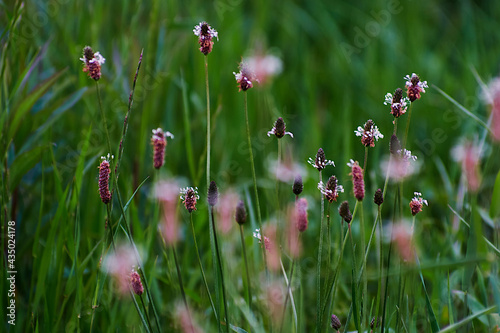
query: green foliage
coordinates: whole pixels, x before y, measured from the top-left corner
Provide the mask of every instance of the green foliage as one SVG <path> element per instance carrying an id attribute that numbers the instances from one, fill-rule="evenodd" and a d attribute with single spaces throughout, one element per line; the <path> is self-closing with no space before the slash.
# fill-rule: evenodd
<path id="1" fill-rule="evenodd" d="M 0 1 L 0 150 L 2 226 L 0 245 L 8 249 L 8 221 L 16 221 L 16 326 L 8 325 L 7 253 L 2 256 L 1 332 L 118 331 L 181 331 L 182 298 L 173 253 L 161 238 L 163 212 L 153 193 L 156 180 L 175 177 L 181 186 L 198 186 L 200 195 L 197 208 L 190 217 L 179 199 L 175 208 L 179 221 L 179 240 L 175 245 L 179 270 L 192 320 L 205 331 L 264 332 L 269 331 L 298 332 L 329 331 L 331 313 L 338 315 L 344 330 L 369 330 L 371 317 L 383 316 L 384 328 L 389 331 L 434 332 L 469 331 L 490 332 L 500 325 L 499 306 L 500 145 L 492 139 L 491 108 L 482 97 L 489 81 L 498 75 L 500 47 L 500 1 L 486 1 L 304 1 L 94 1 Z M 365 150 L 353 132 L 371 118 L 385 137 L 369 150 L 365 172 L 366 197 L 351 223 L 353 244 L 346 249 L 347 225 L 338 218 L 338 202 L 333 202 L 323 249 L 318 246 L 322 217 L 316 170 L 306 163 L 321 146 L 337 166 L 323 169 L 323 182 L 334 173 L 345 190 L 338 199 L 355 205 L 347 163 L 351 158 L 362 163 Z M 230 232 L 216 231 L 223 271 L 221 277 L 213 247 L 206 198 L 206 112 L 205 61 L 192 30 L 203 19 L 220 33 L 208 57 L 211 115 L 211 176 L 223 194 L 231 188 L 246 204 L 248 216 L 241 238 L 235 221 Z M 385 94 L 405 85 L 403 77 L 414 72 L 430 84 L 424 95 L 414 103 L 408 137 L 403 141 L 408 115 L 398 118 L 396 133 L 421 163 L 418 173 L 399 184 L 389 182 L 377 229 L 377 207 L 371 200 L 376 189 L 383 188 L 387 177 L 381 165 L 389 156 L 388 145 L 394 126 L 389 107 L 383 104 Z M 247 91 L 248 113 L 262 219 L 264 226 L 277 225 L 280 255 L 277 270 L 264 268 L 262 245 L 252 235 L 259 223 L 246 135 L 243 93 L 239 92 L 233 75 L 242 57 L 259 51 L 272 53 L 283 61 L 283 72 Z M 293 180 L 278 185 L 269 165 L 277 156 L 277 139 L 266 135 L 280 115 L 295 138 L 282 137 L 282 161 L 297 164 L 304 180 L 304 196 L 308 201 L 309 227 L 300 237 L 302 253 L 294 259 L 286 245 L 286 214 L 295 197 L 290 190 Z M 117 184 L 111 183 L 114 198 L 108 209 L 100 200 L 98 190 L 98 158 L 109 152 L 94 81 L 82 71 L 81 52 L 87 44 L 106 58 L 98 85 L 113 152 L 118 152 L 140 53 L 144 51 L 125 137 Z M 119 282 L 101 266 L 123 244 L 131 244 L 145 289 L 142 297 L 119 293 Z M 414 228 L 415 261 L 406 259 L 394 241 L 392 226 L 411 219 L 408 203 L 417 190 L 430 202 L 416 217 Z M 477 170 L 481 184 L 477 190 L 470 189 L 461 163 L 454 160 L 452 148 L 464 140 L 473 141 L 483 148 Z M 176 139 L 167 139 L 165 166 L 157 172 L 152 165 L 151 130 L 160 127 L 173 133 Z M 242 248 L 245 243 L 253 298 L 249 307 Z M 198 264 L 191 233 L 191 216 L 202 265 Z M 282 305 L 288 282 L 292 295 L 285 310 Z M 226 289 L 228 309 L 224 309 L 222 289 Z M 220 216 L 215 214 L 215 225 L 223 224 Z M 287 276 L 294 261 L 293 278 Z M 208 301 L 207 288 L 216 305 Z M 218 309 L 219 325 L 212 308 Z M 369 237 L 363 229 L 373 228 Z M 228 312 L 229 325 L 223 321 Z"/>

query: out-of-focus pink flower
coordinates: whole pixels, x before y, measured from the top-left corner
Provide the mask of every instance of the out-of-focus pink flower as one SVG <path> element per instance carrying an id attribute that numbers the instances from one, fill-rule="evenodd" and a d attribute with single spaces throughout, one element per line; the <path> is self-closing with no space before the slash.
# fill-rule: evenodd
<path id="1" fill-rule="evenodd" d="M 411 151 L 405 149 L 399 150 L 393 155 L 385 159 L 381 163 L 381 168 L 384 174 L 388 173 L 390 181 L 398 182 L 418 172 L 420 165 L 417 161 L 417 157 L 411 154 Z"/>
<path id="2" fill-rule="evenodd" d="M 233 190 L 229 189 L 219 197 L 219 205 L 217 206 L 218 220 L 216 225 L 221 233 L 225 234 L 229 233 L 234 223 L 233 221 L 235 214 L 237 203 L 238 205 L 239 197 Z"/>
<path id="3" fill-rule="evenodd" d="M 413 253 L 412 234 L 411 226 L 406 222 L 403 221 L 392 225 L 392 241 L 396 246 L 396 248 L 400 255 L 402 259 L 406 262 L 413 263 L 414 261 Z M 386 230 L 387 234 L 391 234 L 391 230 Z"/>
<path id="4" fill-rule="evenodd" d="M 471 141 L 465 141 L 453 148 L 451 153 L 454 160 L 461 163 L 462 168 L 462 172 L 467 181 L 468 187 L 470 191 L 476 192 L 479 188 L 481 181 L 481 177 L 479 169 L 480 157 L 480 149 L 477 144 Z"/>
<path id="5" fill-rule="evenodd" d="M 492 133 L 492 139 L 498 143 L 500 140 L 500 78 L 498 77 L 491 81 L 488 87 L 487 91 L 484 92 L 484 98 L 491 107 L 491 120 L 490 129 Z"/>
<path id="6" fill-rule="evenodd" d="M 252 56 L 244 58 L 250 68 L 252 68 L 254 73 L 257 80 L 260 84 L 264 84 L 272 77 L 281 73 L 283 67 L 281 59 L 276 56 L 269 54 L 263 54 L 259 52 Z"/>
<path id="7" fill-rule="evenodd" d="M 157 198 L 162 206 L 162 211 L 161 230 L 165 240 L 168 245 L 172 245 L 176 243 L 178 239 L 178 221 L 176 213 L 176 209 L 178 201 L 179 189 L 178 183 L 174 180 L 163 180 L 155 183 L 154 194 L 155 198 Z"/>
<path id="8" fill-rule="evenodd" d="M 270 318 L 276 323 L 280 323 L 283 313 L 283 306 L 285 299 L 285 289 L 282 284 L 277 282 L 273 282 L 266 288 L 265 293 L 265 297 L 270 313 Z"/>
<path id="9" fill-rule="evenodd" d="M 297 174 L 305 174 L 305 171 L 302 166 L 294 162 L 289 157 L 285 157 L 285 159 L 279 162 L 276 159 L 270 158 L 268 164 L 268 169 L 270 174 L 274 177 L 282 182 L 287 183 L 291 183 L 295 178 Z"/>
<path id="10" fill-rule="evenodd" d="M 263 243 L 267 252 L 266 255 L 267 265 L 270 270 L 275 272 L 280 269 L 280 254 L 277 242 L 276 235 L 277 231 L 275 225 L 271 225 L 264 228 L 264 236 L 261 235 L 259 228 L 252 235 L 259 240 L 259 243 Z M 262 237 L 265 239 L 262 242 Z"/>
<path id="11" fill-rule="evenodd" d="M 130 281 L 130 278 L 134 265 L 136 265 L 136 261 L 134 251 L 131 247 L 127 246 L 116 246 L 116 251 L 109 254 L 103 259 L 102 269 L 112 276 L 117 283 L 118 291 L 122 294 L 128 293 Z"/>
<path id="12" fill-rule="evenodd" d="M 185 305 L 179 302 L 176 306 L 175 315 L 175 319 L 176 323 L 180 328 L 183 333 L 201 333 L 205 332 L 193 321 L 192 311 L 187 309 Z"/>

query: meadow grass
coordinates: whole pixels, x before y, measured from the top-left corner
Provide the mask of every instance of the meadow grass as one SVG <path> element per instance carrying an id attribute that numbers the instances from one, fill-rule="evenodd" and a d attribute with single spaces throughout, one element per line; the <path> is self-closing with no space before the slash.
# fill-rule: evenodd
<path id="1" fill-rule="evenodd" d="M 1 332 L 143 331 L 328 332 L 332 313 L 340 319 L 342 331 L 369 331 L 381 332 L 492 332 L 500 326 L 499 238 L 500 202 L 500 144 L 494 140 L 494 120 L 483 96 L 491 80 L 499 75 L 500 32 L 499 1 L 340 1 L 251 1 L 233 0 L 201 1 L 88 2 L 83 1 L 0 1 L 0 124 L 2 231 Z M 195 211 L 187 212 L 177 192 L 169 213 L 178 218 L 175 246 L 165 238 L 164 206 L 154 195 L 155 184 L 162 179 L 175 179 L 179 185 L 200 188 Z M 267 52 L 282 60 L 282 72 L 240 93 L 234 75 L 243 56 Z M 430 86 L 395 123 L 383 96 L 399 87 L 406 93 L 404 76 L 416 72 Z M 403 147 L 419 158 L 419 170 L 403 180 L 391 181 L 381 165 L 390 158 L 389 143 L 395 130 Z M 305 190 L 297 197 L 308 199 L 308 228 L 300 234 L 301 254 L 293 256 L 288 226 L 295 224 L 293 178 L 300 173 Z M 135 267 L 145 290 L 140 296 L 126 282 L 124 291 L 105 261 L 128 244 L 132 262 L 123 265 L 128 273 Z M 213 180 L 222 194 L 232 189 L 244 203 L 248 218 L 240 227 L 233 219 L 235 207 L 209 206 L 207 200 L 208 183 Z M 482 150 L 477 169 L 465 176 L 453 148 L 467 139 Z M 81 52 L 87 44 L 106 58 L 98 84 L 82 71 Z M 159 170 L 154 170 L 151 130 L 160 127 L 173 133 L 166 146 L 165 163 Z M 111 202 L 105 205 L 99 197 L 98 184 L 100 156 L 112 154 L 110 181 Z M 202 55 L 193 28 L 204 20 L 219 32 L 209 56 Z M 366 149 L 353 132 L 371 118 L 385 136 Z M 318 190 L 318 180 L 325 182 L 334 174 L 345 190 L 330 204 Z M 363 165 L 364 200 L 355 199 L 349 159 Z M 8 323 L 10 282 L 6 279 L 12 262 L 15 268 L 15 326 Z M 321 147 L 335 164 L 319 172 L 306 162 Z M 277 118 L 282 116 L 294 138 L 266 135 Z M 429 203 L 413 217 L 409 206 L 416 191 Z M 349 225 L 337 214 L 341 201 L 349 201 L 353 218 Z M 10 225 L 15 225 L 15 262 L 9 256 Z M 383 205 L 372 202 L 376 189 L 383 189 Z M 224 229 L 224 209 L 229 209 L 232 228 Z M 277 155 L 280 167 L 277 174 L 271 167 Z M 477 186 L 471 183 L 476 171 L 481 175 Z M 262 242 L 251 234 L 260 227 Z M 267 235 L 274 245 L 265 250 Z"/>

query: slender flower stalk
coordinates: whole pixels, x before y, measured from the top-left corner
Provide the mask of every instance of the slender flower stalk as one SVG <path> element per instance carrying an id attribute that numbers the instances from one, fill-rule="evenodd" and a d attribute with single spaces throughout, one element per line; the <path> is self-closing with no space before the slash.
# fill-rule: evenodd
<path id="1" fill-rule="evenodd" d="M 196 238 L 196 235 L 193 222 L 193 214 L 190 214 L 190 221 L 195 249 L 201 274 L 208 297 L 217 322 L 219 322 L 219 319 L 218 314 L 215 308 L 211 295 L 208 285 L 203 267 L 200 256 Z"/>
<path id="2" fill-rule="evenodd" d="M 224 279 L 223 267 L 218 243 L 217 234 L 215 227 L 214 216 L 213 206 L 210 207 L 210 212 L 212 229 L 214 236 L 215 249 L 217 257 L 218 266 L 219 272 L 221 278 L 222 292 L 223 303 L 225 312 L 225 317 L 226 323 L 225 322 L 226 332 L 229 332 L 230 323 L 229 322 L 228 303 L 227 305 L 226 289 Z"/>
<path id="3" fill-rule="evenodd" d="M 250 130 L 248 116 L 248 103 L 247 94 L 245 90 L 244 95 L 244 107 L 246 127 L 247 139 L 249 151 L 249 155 L 251 167 L 254 186 L 254 192 L 256 203 L 259 229 L 263 231 L 262 225 L 262 221 L 260 205 L 258 193 L 257 181 L 256 177 L 254 161 L 252 146 L 251 141 Z M 267 265 L 266 252 L 264 248 L 263 253 L 265 269 L 267 273 Z"/>
<path id="4" fill-rule="evenodd" d="M 247 300 L 250 311 L 252 306 L 251 283 L 248 266 L 248 262 L 247 258 L 245 240 L 244 242 L 243 226 L 246 221 L 247 215 L 246 217 L 246 212 L 244 203 L 241 199 L 237 205 L 235 215 L 235 219 L 239 226 L 240 231 L 240 235 L 243 253 L 245 266 L 246 275 L 247 283 L 247 294 L 248 300 Z"/>

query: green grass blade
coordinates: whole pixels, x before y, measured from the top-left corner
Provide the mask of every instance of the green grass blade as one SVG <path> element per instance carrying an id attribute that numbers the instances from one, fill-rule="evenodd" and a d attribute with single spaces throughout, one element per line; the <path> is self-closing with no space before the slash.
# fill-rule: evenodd
<path id="1" fill-rule="evenodd" d="M 492 312 L 496 310 L 497 306 L 492 306 L 488 308 L 471 315 L 452 325 L 448 326 L 447 327 L 443 329 L 438 331 L 440 333 L 452 332 L 456 332 L 459 328 L 467 324 L 472 321 L 472 320 L 481 316 Z"/>
<path id="2" fill-rule="evenodd" d="M 430 299 L 428 295 L 423 276 L 420 269 L 419 268 L 419 274 L 425 296 L 427 312 L 428 312 L 429 319 L 431 326 L 432 332 L 435 333 L 439 331 L 439 325 L 436 316 L 432 307 Z M 420 264 L 417 255 L 415 255 L 416 265 L 420 268 Z"/>

